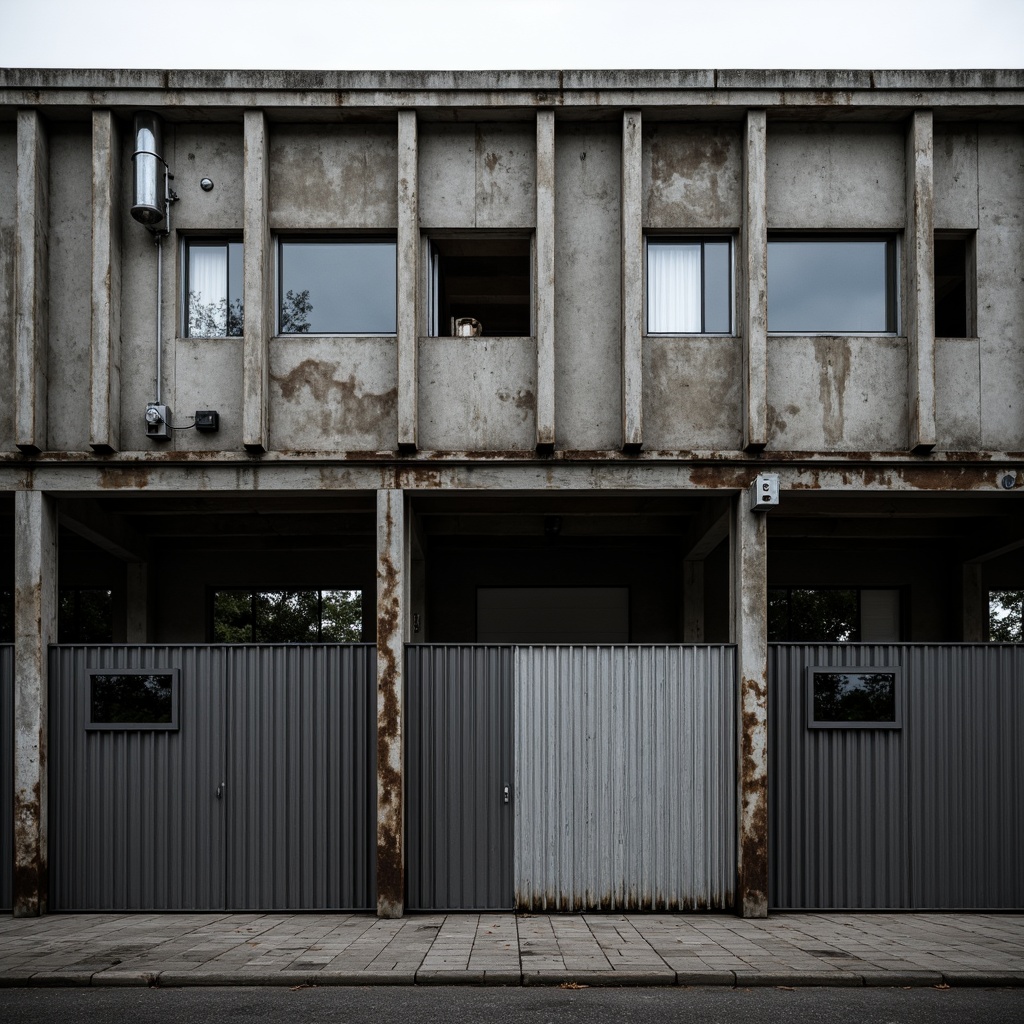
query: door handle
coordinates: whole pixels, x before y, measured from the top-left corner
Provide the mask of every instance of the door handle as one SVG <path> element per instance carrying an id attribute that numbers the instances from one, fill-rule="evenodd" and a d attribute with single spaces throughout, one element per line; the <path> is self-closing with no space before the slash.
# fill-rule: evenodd
<path id="1" fill-rule="evenodd" d="M 222 781 L 216 788 L 215 795 L 217 799 L 222 799 L 223 793 L 226 784 Z"/>
<path id="2" fill-rule="evenodd" d="M 503 788 L 503 804 L 510 804 L 510 786 L 506 784 Z"/>

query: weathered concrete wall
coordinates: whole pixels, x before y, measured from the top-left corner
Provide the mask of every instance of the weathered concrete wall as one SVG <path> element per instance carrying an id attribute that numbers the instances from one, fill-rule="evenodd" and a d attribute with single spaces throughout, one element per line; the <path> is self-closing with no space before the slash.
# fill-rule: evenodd
<path id="1" fill-rule="evenodd" d="M 492 228 L 521 229 L 534 227 L 536 206 L 536 130 L 534 121 L 524 123 L 454 125 L 421 124 L 418 131 L 420 222 L 423 228 Z"/>
<path id="2" fill-rule="evenodd" d="M 378 451 L 395 449 L 398 425 L 396 340 L 392 338 L 360 337 L 273 338 L 270 345 L 270 448 L 276 450 Z"/>
<path id="3" fill-rule="evenodd" d="M 964 126 L 940 123 L 934 125 L 934 225 L 936 230 L 975 230 L 978 226 L 978 131 L 975 125 Z"/>
<path id="4" fill-rule="evenodd" d="M 425 450 L 534 450 L 536 441 L 536 347 L 534 338 L 439 338 L 419 338 L 419 379 L 418 383 L 419 443 Z"/>
<path id="5" fill-rule="evenodd" d="M 242 338 L 177 339 L 174 347 L 173 364 L 170 375 L 174 382 L 173 393 L 168 392 L 176 426 L 182 428 L 189 424 L 198 410 L 216 410 L 219 415 L 219 430 L 215 432 L 200 432 L 194 429 L 175 429 L 173 442 L 168 443 L 176 450 L 223 450 L 240 451 L 242 447 L 242 392 L 239 384 L 242 374 Z"/>
<path id="6" fill-rule="evenodd" d="M 739 450 L 742 445 L 742 390 L 740 341 L 736 338 L 716 337 L 649 337 L 644 340 L 644 439 L 647 450 Z"/>
<path id="7" fill-rule="evenodd" d="M 59 451 L 89 451 L 91 272 L 92 193 L 92 145 L 90 124 L 52 125 L 50 129 L 49 196 L 49 293 L 47 448 Z"/>
<path id="8" fill-rule="evenodd" d="M 906 449 L 908 432 L 907 411 L 907 339 L 886 337 L 828 336 L 768 336 L 768 414 L 771 450 L 805 451 L 893 451 Z"/>
<path id="9" fill-rule="evenodd" d="M 1016 126 L 984 126 L 978 129 L 978 180 L 979 224 L 977 242 L 978 288 L 978 333 L 980 340 L 980 393 L 982 397 L 982 449 L 1014 451 L 1024 449 L 1024 345 L 1021 341 L 1021 326 L 1024 321 L 1024 130 Z"/>
<path id="10" fill-rule="evenodd" d="M 0 124 L 0 365 L 10 368 L 14 366 L 15 298 L 15 240 L 17 197 L 17 146 L 16 129 L 13 123 Z M 0 448 L 8 450 L 14 445 L 14 412 L 15 404 L 14 373 L 0 373 Z"/>
<path id="11" fill-rule="evenodd" d="M 622 142 L 619 124 L 611 128 L 594 125 L 566 125 L 556 124 L 555 265 L 556 447 L 579 450 L 619 448 L 621 442 L 622 420 L 620 313 L 620 171 Z"/>
<path id="12" fill-rule="evenodd" d="M 397 138 L 395 125 L 278 125 L 272 127 L 270 135 L 270 223 L 273 230 L 340 229 L 394 230 L 397 223 Z"/>
<path id="13" fill-rule="evenodd" d="M 836 229 L 851 230 L 896 229 L 905 223 L 905 162 L 903 126 L 899 125 L 791 125 L 769 122 L 767 148 L 768 229 Z"/>
<path id="14" fill-rule="evenodd" d="M 643 223 L 645 228 L 692 230 L 717 229 L 737 229 L 742 221 L 742 131 L 737 125 L 673 124 L 646 122 L 644 128 L 643 151 Z"/>
<path id="15" fill-rule="evenodd" d="M 166 145 L 168 163 L 173 174 L 172 188 L 179 197 L 172 210 L 172 224 L 178 231 L 239 232 L 243 229 L 243 142 L 241 125 L 236 124 L 177 124 L 166 128 L 169 141 Z M 215 184 L 209 193 L 201 189 L 200 180 L 208 176 Z"/>

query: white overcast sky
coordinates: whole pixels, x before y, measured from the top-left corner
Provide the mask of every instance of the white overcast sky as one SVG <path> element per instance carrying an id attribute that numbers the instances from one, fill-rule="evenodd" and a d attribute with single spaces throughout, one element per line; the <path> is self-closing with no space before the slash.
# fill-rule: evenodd
<path id="1" fill-rule="evenodd" d="M 170 0 L 165 5 L 155 0 L 0 0 L 0 67 L 335 69 L 843 68 L 1019 68 L 1024 66 L 1024 0 L 601 0 Z"/>

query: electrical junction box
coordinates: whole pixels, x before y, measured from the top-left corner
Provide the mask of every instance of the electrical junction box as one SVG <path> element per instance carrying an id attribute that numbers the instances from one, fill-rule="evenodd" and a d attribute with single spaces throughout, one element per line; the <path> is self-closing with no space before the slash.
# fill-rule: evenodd
<path id="1" fill-rule="evenodd" d="M 195 413 L 195 426 L 198 432 L 216 432 L 219 428 L 219 413 L 215 410 L 197 410 Z"/>
<path id="2" fill-rule="evenodd" d="M 151 402 L 147 407 L 145 415 L 146 435 L 150 440 L 159 441 L 171 440 L 171 412 L 168 406 Z"/>
<path id="3" fill-rule="evenodd" d="M 749 490 L 751 511 L 766 511 L 777 506 L 779 502 L 779 483 L 777 474 L 759 474 L 755 479 Z"/>

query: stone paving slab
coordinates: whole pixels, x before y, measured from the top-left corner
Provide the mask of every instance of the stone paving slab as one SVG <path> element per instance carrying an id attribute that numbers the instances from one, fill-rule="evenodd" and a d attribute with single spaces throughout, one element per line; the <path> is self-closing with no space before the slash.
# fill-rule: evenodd
<path id="1" fill-rule="evenodd" d="M 668 914 L 516 915 L 509 913 L 411 915 L 399 920 L 380 920 L 369 914 L 146 914 L 57 914 L 35 919 L 0 918 L 0 986 L 437 985 L 583 985 L 872 986 L 982 985 L 1024 987 L 1024 914 L 777 914 L 766 920 L 746 920 L 724 915 Z"/>

